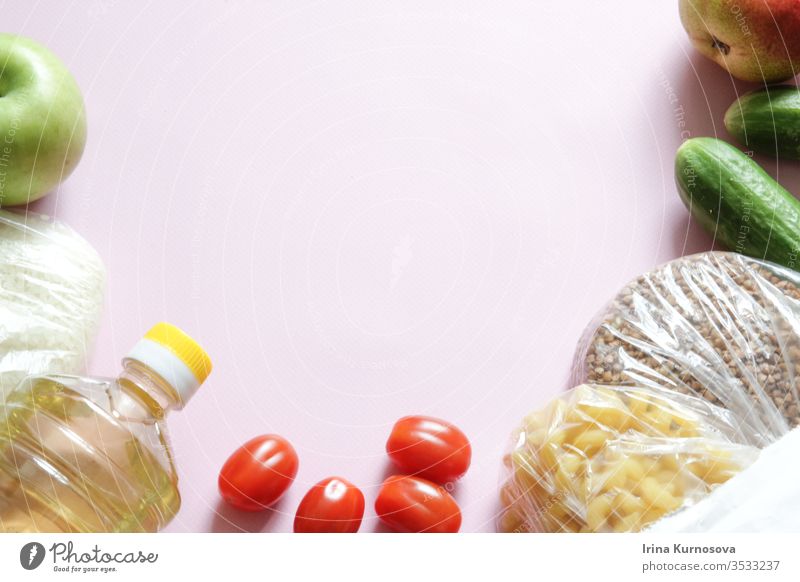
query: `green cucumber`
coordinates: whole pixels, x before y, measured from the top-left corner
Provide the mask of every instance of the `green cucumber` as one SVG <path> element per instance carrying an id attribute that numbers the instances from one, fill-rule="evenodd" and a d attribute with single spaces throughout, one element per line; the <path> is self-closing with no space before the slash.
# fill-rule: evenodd
<path id="1" fill-rule="evenodd" d="M 800 203 L 748 156 L 726 142 L 713 138 L 694 138 L 686 141 L 677 152 L 675 167 L 676 182 L 682 200 L 699 224 L 730 250 L 756 258 L 762 258 L 795 269 L 800 267 Z"/>
<path id="2" fill-rule="evenodd" d="M 800 91 L 797 86 L 779 85 L 758 90 L 745 94 L 730 106 L 725 115 L 724 122 L 729 133 L 744 146 L 756 152 L 780 158 L 793 159 L 800 159 Z"/>

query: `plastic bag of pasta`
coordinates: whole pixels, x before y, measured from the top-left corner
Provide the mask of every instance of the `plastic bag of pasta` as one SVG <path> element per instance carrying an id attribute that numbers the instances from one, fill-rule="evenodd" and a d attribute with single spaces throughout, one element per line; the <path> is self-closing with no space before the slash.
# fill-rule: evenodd
<path id="1" fill-rule="evenodd" d="M 681 393 L 695 395 L 728 409 L 747 430 L 751 443 L 762 447 L 786 434 L 790 428 L 800 425 L 800 274 L 785 268 L 732 253 L 710 252 L 674 260 L 636 279 L 623 288 L 588 329 L 577 350 L 572 384 L 593 383 L 667 388 Z"/>
<path id="2" fill-rule="evenodd" d="M 88 346 L 96 329 L 103 301 L 105 271 L 100 258 L 92 247 L 68 227 L 44 216 L 28 212 L 24 214 L 0 210 L 0 401 L 22 379 L 29 374 L 76 373 L 83 370 Z"/>
<path id="3" fill-rule="evenodd" d="M 702 399 L 665 390 L 647 388 L 582 385 L 566 393 L 541 410 L 527 416 L 513 436 L 513 448 L 504 458 L 507 475 L 501 490 L 502 511 L 497 528 L 506 532 L 638 532 L 663 517 L 697 502 L 752 463 L 758 457 L 759 449 L 743 443 L 749 440 L 745 430 L 729 412 Z"/>
<path id="4" fill-rule="evenodd" d="M 684 532 L 689 533 L 713 532 L 718 533 L 800 533 L 800 493 L 796 484 L 800 481 L 800 466 L 797 462 L 797 455 L 800 450 L 800 428 L 793 430 L 761 451 L 757 460 L 737 477 L 716 488 L 708 497 L 691 507 L 660 520 L 646 530 L 651 532 L 668 533 Z"/>

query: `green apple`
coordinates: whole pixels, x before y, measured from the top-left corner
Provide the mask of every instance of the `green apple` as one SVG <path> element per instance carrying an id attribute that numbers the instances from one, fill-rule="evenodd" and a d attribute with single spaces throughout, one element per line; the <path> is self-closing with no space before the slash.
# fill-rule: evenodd
<path id="1" fill-rule="evenodd" d="M 25 204 L 41 197 L 53 189 L 73 171 L 83 153 L 86 137 L 86 119 L 83 98 L 75 80 L 65 66 L 51 51 L 32 40 L 17 35 L 0 33 L 0 206 Z"/>

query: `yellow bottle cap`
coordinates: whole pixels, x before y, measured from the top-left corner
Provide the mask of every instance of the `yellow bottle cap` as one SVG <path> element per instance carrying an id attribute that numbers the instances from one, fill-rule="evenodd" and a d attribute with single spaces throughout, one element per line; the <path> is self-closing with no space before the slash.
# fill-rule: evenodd
<path id="1" fill-rule="evenodd" d="M 203 383 L 209 375 L 212 369 L 212 363 L 209 356 L 199 344 L 179 328 L 169 323 L 161 322 L 155 325 L 144 335 L 144 339 L 157 343 L 170 351 L 188 367 L 199 383 Z"/>

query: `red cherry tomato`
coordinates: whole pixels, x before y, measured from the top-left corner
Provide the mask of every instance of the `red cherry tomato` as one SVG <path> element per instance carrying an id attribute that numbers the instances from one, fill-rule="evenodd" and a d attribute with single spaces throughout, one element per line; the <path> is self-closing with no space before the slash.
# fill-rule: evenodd
<path id="1" fill-rule="evenodd" d="M 297 510 L 293 529 L 297 533 L 356 533 L 359 529 L 363 517 L 365 506 L 364 496 L 358 488 L 347 480 L 337 477 L 331 477 L 321 481 L 312 487 L 303 498 Z"/>
<path id="2" fill-rule="evenodd" d="M 425 416 L 410 416 L 399 419 L 395 424 L 386 445 L 387 454 L 403 472 L 423 477 L 442 484 L 453 482 L 462 476 L 469 467 L 471 459 L 471 446 L 463 432 L 453 425 L 443 420 Z"/>
<path id="3" fill-rule="evenodd" d="M 235 451 L 224 464 L 219 474 L 218 485 L 220 493 L 226 502 L 239 509 L 247 511 L 261 511 L 276 502 L 285 492 L 293 481 L 298 469 L 298 457 L 292 445 L 282 437 L 272 434 L 255 437 L 247 442 Z"/>
<path id="4" fill-rule="evenodd" d="M 461 524 L 461 512 L 455 500 L 444 488 L 430 481 L 418 477 L 394 475 L 386 479 L 382 485 L 375 503 L 375 510 L 379 518 L 393 529 L 400 532 L 457 533 Z"/>

